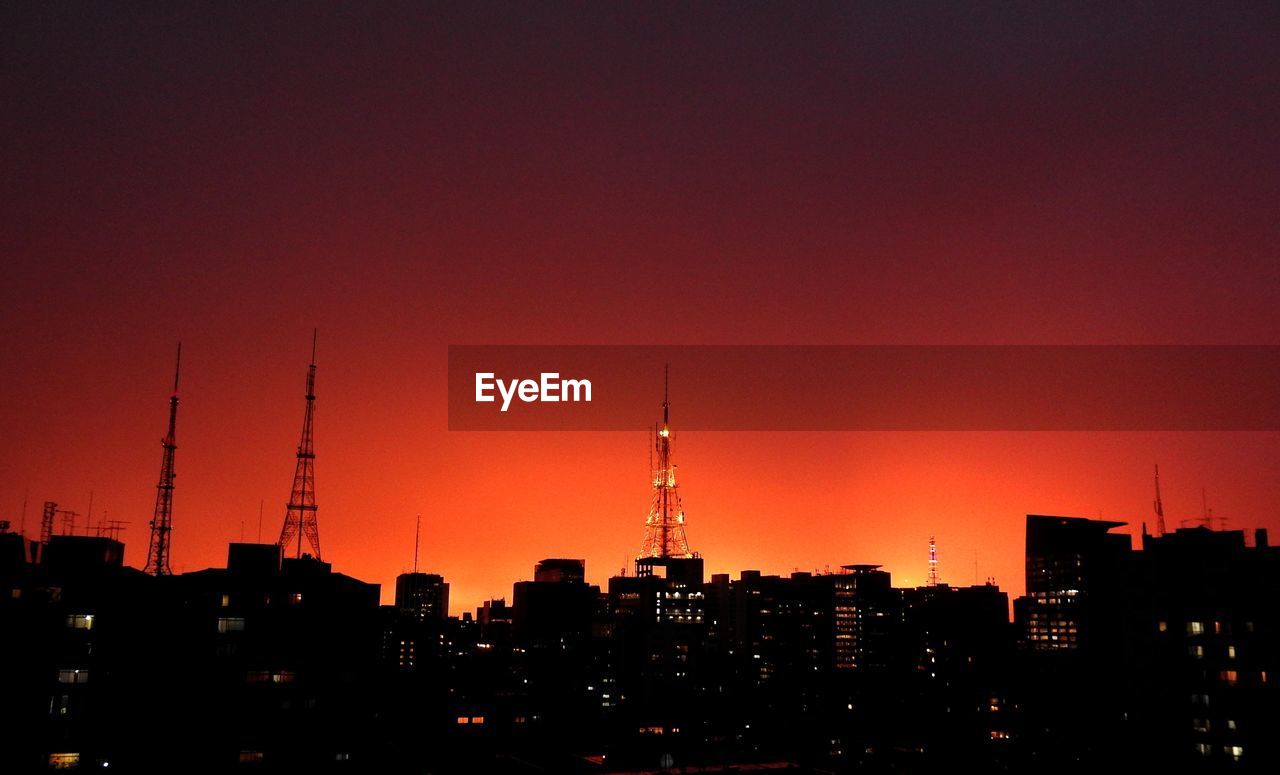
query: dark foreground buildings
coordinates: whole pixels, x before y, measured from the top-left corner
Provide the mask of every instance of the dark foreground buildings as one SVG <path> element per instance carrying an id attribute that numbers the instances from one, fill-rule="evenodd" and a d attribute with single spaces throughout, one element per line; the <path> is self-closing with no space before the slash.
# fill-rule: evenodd
<path id="1" fill-rule="evenodd" d="M 448 584 L 437 574 L 409 573 L 397 579 L 395 605 L 379 606 L 379 587 L 343 575 L 313 558 L 284 559 L 275 545 L 231 544 L 225 567 L 166 577 L 147 576 L 123 565 L 124 545 L 108 538 L 55 535 L 44 545 L 0 532 L 0 655 L 6 676 L 0 703 L 0 772 L 37 772 L 61 767 L 132 772 L 501 772 L 722 771 L 729 766 L 824 772 L 1061 771 L 1147 766 L 1170 772 L 1277 771 L 1280 658 L 1276 599 L 1280 558 L 1264 534 L 1191 528 L 1145 538 L 1136 551 L 1114 522 L 1030 515 L 1027 520 L 1026 595 L 1012 603 L 996 586 L 896 588 L 878 565 L 852 565 L 824 574 L 707 576 L 698 556 L 648 558 L 603 589 L 588 584 L 582 560 L 548 558 L 514 586 L 511 602 L 493 601 L 462 618 L 448 617 Z"/>

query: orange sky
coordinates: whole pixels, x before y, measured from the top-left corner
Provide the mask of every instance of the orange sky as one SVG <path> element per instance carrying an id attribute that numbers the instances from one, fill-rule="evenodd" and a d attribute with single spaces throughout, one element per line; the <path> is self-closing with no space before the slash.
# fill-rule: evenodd
<path id="1" fill-rule="evenodd" d="M 259 502 L 266 500 L 265 538 L 278 533 L 292 476 L 311 327 L 320 327 L 316 431 L 319 520 L 325 555 L 340 571 L 385 585 L 411 564 L 414 513 L 423 513 L 423 566 L 450 579 L 454 613 L 503 594 L 546 555 L 585 556 L 591 580 L 601 582 L 639 548 L 648 500 L 644 433 L 472 434 L 446 432 L 445 369 L 447 344 L 1276 344 L 1280 246 L 1276 12 L 1268 6 L 1193 10 L 1051 6 L 967 14 L 832 6 L 640 10 L 592 6 L 558 10 L 414 4 L 336 16 L 284 4 L 259 12 L 35 7 L 6 10 L 0 196 L 0 512 L 16 524 L 28 489 L 30 529 L 45 499 L 127 520 L 128 561 L 141 565 L 159 465 L 173 342 L 185 344 L 173 541 L 175 571 L 221 564 L 227 540 L 256 537 Z M 811 569 L 851 562 L 883 562 L 903 584 L 924 578 L 927 536 L 937 534 L 944 579 L 992 575 L 1013 594 L 1021 590 L 1022 514 L 1034 511 L 1137 521 L 1150 514 L 1152 462 L 1161 462 L 1170 521 L 1200 515 L 1200 487 L 1232 527 L 1277 526 L 1277 434 L 683 433 L 677 447 L 691 542 L 714 571 Z"/>

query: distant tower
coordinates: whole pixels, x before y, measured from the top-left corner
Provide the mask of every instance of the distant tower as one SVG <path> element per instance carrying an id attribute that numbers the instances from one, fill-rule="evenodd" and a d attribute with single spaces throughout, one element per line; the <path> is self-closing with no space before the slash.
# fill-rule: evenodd
<path id="1" fill-rule="evenodd" d="M 1160 489 L 1160 485 L 1158 463 L 1155 466 L 1155 495 L 1154 508 L 1157 519 L 1157 535 L 1161 536 L 1165 535 L 1166 530 L 1163 507 Z"/>
<path id="2" fill-rule="evenodd" d="M 290 542 L 297 541 L 295 556 L 301 558 L 304 536 L 317 560 L 321 557 L 314 483 L 314 463 L 313 432 L 316 332 L 313 332 L 313 346 L 306 384 L 306 403 L 300 443 L 298 447 L 294 481 L 285 519 L 278 543 L 287 557 Z"/>
<path id="3" fill-rule="evenodd" d="M 927 585 L 931 587 L 937 587 L 940 582 L 938 570 L 938 564 L 936 546 L 936 541 L 934 536 L 930 536 L 929 540 L 928 577 Z"/>
<path id="4" fill-rule="evenodd" d="M 40 543 L 44 545 L 48 544 L 53 534 L 54 521 L 58 510 L 56 502 L 46 501 L 43 506 L 40 535 Z"/>
<path id="5" fill-rule="evenodd" d="M 655 428 L 655 448 L 657 455 L 657 464 L 653 477 L 653 496 L 647 520 L 642 550 L 637 559 L 654 558 L 690 558 L 694 556 L 689 549 L 685 529 L 685 516 L 681 505 L 675 474 L 675 466 L 671 460 L 671 434 L 669 426 L 669 376 L 664 372 L 663 422 Z"/>
<path id="6" fill-rule="evenodd" d="M 172 501 L 175 475 L 174 466 L 176 443 L 176 419 L 179 401 L 178 391 L 180 367 L 181 347 L 179 342 L 175 370 L 174 386 L 170 401 L 168 432 L 162 442 L 163 452 L 162 463 L 151 527 L 150 543 L 144 572 L 158 576 L 170 575 Z"/>

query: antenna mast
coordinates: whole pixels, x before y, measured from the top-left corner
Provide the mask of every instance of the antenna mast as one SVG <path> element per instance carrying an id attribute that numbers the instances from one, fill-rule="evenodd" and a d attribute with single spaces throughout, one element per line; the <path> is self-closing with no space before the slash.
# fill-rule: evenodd
<path id="1" fill-rule="evenodd" d="M 1164 536 L 1166 531 L 1163 507 L 1160 488 L 1160 484 L 1158 464 L 1155 464 L 1155 495 L 1154 508 L 1157 519 L 1157 535 Z"/>
<path id="2" fill-rule="evenodd" d="M 314 484 L 314 462 L 315 456 L 313 444 L 314 388 L 316 365 L 316 342 L 318 331 L 313 331 L 313 346 L 306 384 L 306 402 L 301 437 L 297 452 L 297 459 L 293 486 L 278 544 L 287 555 L 289 544 L 296 540 L 295 557 L 302 558 L 304 537 L 317 559 L 321 558 Z"/>
<path id="3" fill-rule="evenodd" d="M 689 550 L 685 529 L 685 517 L 680 499 L 675 476 L 675 466 L 671 461 L 671 433 L 669 425 L 669 366 L 664 371 L 663 421 L 655 429 L 655 445 L 657 465 L 652 478 L 653 494 L 641 552 L 637 559 L 678 557 L 687 558 L 695 556 Z"/>
<path id="4" fill-rule="evenodd" d="M 938 563 L 935 537 L 931 535 L 929 539 L 928 580 L 928 586 L 935 587 L 939 585 Z"/>
<path id="5" fill-rule="evenodd" d="M 421 522 L 421 514 L 419 513 L 416 518 L 415 537 L 415 546 L 413 571 L 416 575 L 418 571 L 419 549 L 420 528 Z"/>
<path id="6" fill-rule="evenodd" d="M 170 404 L 168 432 L 162 441 L 163 453 L 160 477 L 157 486 L 157 495 L 153 515 L 147 561 L 144 569 L 145 573 L 160 576 L 171 575 L 170 567 L 172 503 L 175 476 L 174 465 L 176 445 L 176 420 L 179 401 L 178 392 L 182 343 L 178 343 L 174 383 Z"/>

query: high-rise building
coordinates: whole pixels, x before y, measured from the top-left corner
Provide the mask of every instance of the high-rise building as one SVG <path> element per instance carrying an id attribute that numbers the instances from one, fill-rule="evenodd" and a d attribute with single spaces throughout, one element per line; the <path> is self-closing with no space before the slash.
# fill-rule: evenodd
<path id="1" fill-rule="evenodd" d="M 1021 636 L 1027 647 L 1037 651 L 1071 651 L 1095 647 L 1103 649 L 1115 646 L 1114 637 L 1119 631 L 1117 622 L 1130 546 L 1130 536 L 1109 532 L 1126 523 L 1057 516 L 1028 515 L 1026 520 L 1025 597 L 1016 602 Z"/>
<path id="2" fill-rule="evenodd" d="M 447 618 L 449 601 L 449 585 L 442 576 L 435 574 L 413 572 L 399 574 L 396 579 L 395 594 L 395 608 L 403 616 L 421 621 L 432 620 L 440 621 Z"/>

